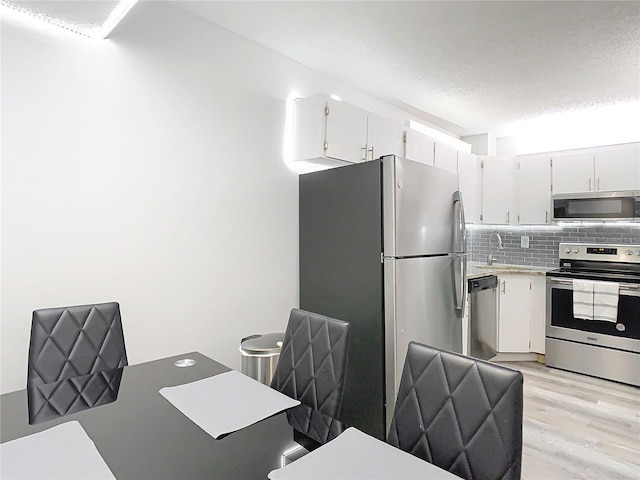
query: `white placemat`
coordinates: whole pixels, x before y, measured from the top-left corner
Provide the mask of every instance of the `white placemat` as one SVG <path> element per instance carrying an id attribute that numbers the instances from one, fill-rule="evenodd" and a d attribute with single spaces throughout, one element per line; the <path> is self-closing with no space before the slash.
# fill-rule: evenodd
<path id="1" fill-rule="evenodd" d="M 410 480 L 461 480 L 457 476 L 373 437 L 366 434 L 355 428 L 348 428 L 340 436 L 281 469 L 274 470 L 268 474 L 268 479 L 275 480 L 370 480 L 377 479 Z"/>
<path id="2" fill-rule="evenodd" d="M 161 394 L 187 417 L 213 437 L 217 438 L 224 434 L 236 431 L 289 408 L 299 405 L 299 401 L 291 398 L 237 371 L 230 371 L 198 381 L 173 387 L 165 387 L 160 390 Z"/>
<path id="3" fill-rule="evenodd" d="M 78 421 L 71 421 L 34 434 L 4 443 L 0 445 L 0 478 L 5 479 L 59 479 L 63 480 L 111 479 L 115 478 L 93 443 Z"/>

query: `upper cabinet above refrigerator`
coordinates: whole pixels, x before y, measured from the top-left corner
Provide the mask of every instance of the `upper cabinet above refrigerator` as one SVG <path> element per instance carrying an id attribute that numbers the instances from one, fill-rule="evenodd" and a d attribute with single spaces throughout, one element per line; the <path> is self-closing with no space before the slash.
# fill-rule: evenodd
<path id="1" fill-rule="evenodd" d="M 353 105 L 324 94 L 320 94 L 310 97 L 296 100 L 294 104 L 293 125 L 293 161 L 310 161 L 331 167 L 377 159 L 381 156 L 391 154 L 400 155 L 404 154 L 404 128 L 401 122 L 394 122 Z"/>

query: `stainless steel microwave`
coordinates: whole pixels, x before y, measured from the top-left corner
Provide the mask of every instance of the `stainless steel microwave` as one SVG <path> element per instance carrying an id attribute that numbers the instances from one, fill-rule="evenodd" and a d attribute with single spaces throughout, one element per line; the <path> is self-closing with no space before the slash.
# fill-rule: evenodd
<path id="1" fill-rule="evenodd" d="M 640 191 L 622 191 L 617 192 L 578 193 L 570 194 L 558 194 L 552 196 L 552 209 L 553 213 L 552 220 L 558 222 L 583 221 L 621 221 L 640 222 Z"/>

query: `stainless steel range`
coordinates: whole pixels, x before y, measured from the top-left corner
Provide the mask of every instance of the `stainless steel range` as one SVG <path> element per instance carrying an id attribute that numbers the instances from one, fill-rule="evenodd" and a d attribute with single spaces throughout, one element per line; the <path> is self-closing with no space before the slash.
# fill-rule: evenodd
<path id="1" fill-rule="evenodd" d="M 625 383 L 640 386 L 640 245 L 615 245 L 575 243 L 561 243 L 559 251 L 560 268 L 547 272 L 546 343 L 546 365 L 554 367 Z"/>

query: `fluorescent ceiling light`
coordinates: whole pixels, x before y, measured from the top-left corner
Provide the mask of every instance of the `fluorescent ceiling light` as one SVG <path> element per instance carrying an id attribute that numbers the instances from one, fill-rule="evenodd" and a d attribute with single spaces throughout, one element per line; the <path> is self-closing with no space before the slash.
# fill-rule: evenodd
<path id="1" fill-rule="evenodd" d="M 28 28 L 50 31 L 56 27 L 88 37 L 98 39 L 106 38 L 138 0 L 97 0 L 93 1 L 53 0 L 2 0 L 2 14 L 10 17 Z"/>
<path id="2" fill-rule="evenodd" d="M 471 145 L 457 138 L 425 125 L 414 120 L 409 120 L 409 128 L 424 134 L 436 140 L 449 145 L 459 150 L 467 152 L 471 152 Z"/>

